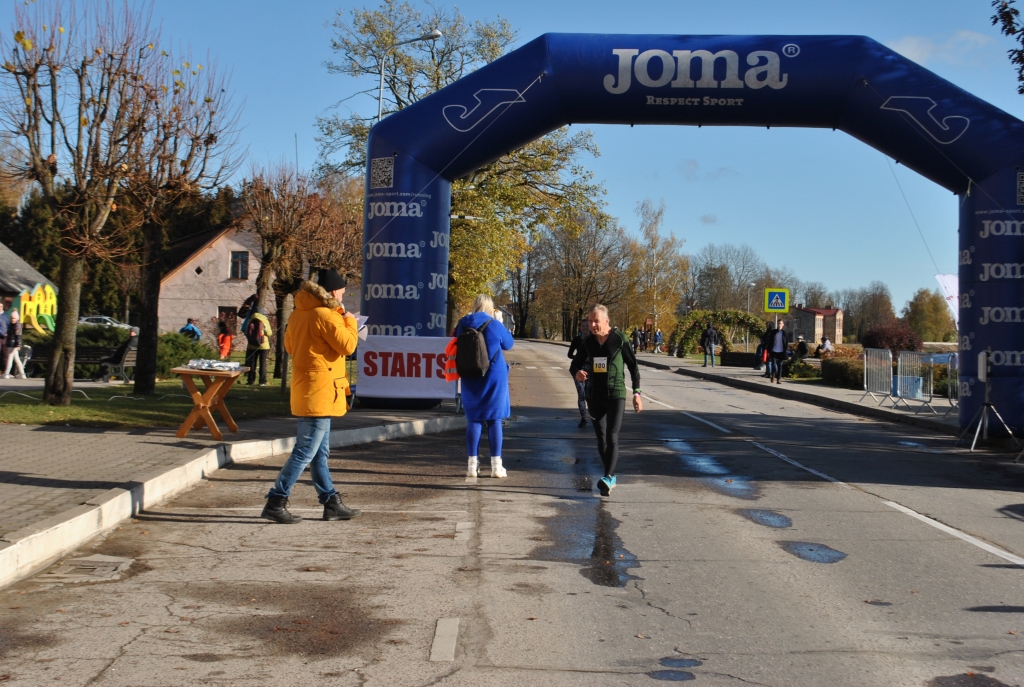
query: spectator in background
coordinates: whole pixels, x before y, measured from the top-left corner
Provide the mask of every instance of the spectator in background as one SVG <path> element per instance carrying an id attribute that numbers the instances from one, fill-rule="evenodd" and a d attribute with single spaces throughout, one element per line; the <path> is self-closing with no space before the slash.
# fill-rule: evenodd
<path id="1" fill-rule="evenodd" d="M 194 342 L 200 342 L 202 335 L 193 318 L 188 318 L 186 325 L 180 329 L 178 333 L 189 337 Z"/>
<path id="2" fill-rule="evenodd" d="M 640 345 L 641 335 L 639 327 L 634 327 L 632 334 L 632 351 L 634 355 L 639 351 Z"/>
<path id="3" fill-rule="evenodd" d="M 827 336 L 823 336 L 820 344 L 814 353 L 814 357 L 821 358 L 827 354 L 834 353 L 834 348 Z"/>
<path id="4" fill-rule="evenodd" d="M 587 392 L 587 382 L 577 380 L 573 379 L 576 387 L 578 399 L 578 406 L 581 418 L 578 427 L 585 428 L 589 417 L 586 400 Z M 583 341 L 589 334 L 589 320 L 583 320 L 580 325 L 579 334 L 571 341 L 567 358 L 573 360 L 579 352 L 583 350 Z M 590 369 L 584 368 L 590 373 Z"/>
<path id="5" fill-rule="evenodd" d="M 247 384 L 252 385 L 255 380 L 257 363 L 259 366 L 259 386 L 267 386 L 267 369 L 270 344 L 270 338 L 273 334 L 268 318 L 262 312 L 258 305 L 254 305 L 251 310 L 248 323 L 245 330 L 247 345 L 246 364 L 249 368 L 247 379 Z"/>
<path id="6" fill-rule="evenodd" d="M 23 364 L 20 358 L 20 348 L 22 344 L 22 327 L 17 309 L 12 309 L 9 314 L 10 322 L 8 326 L 5 346 L 6 350 L 5 369 L 2 377 L 8 379 L 12 378 L 11 372 L 12 364 L 16 364 L 18 371 L 17 378 L 22 379 L 26 379 Z"/>
<path id="7" fill-rule="evenodd" d="M 772 378 L 772 364 L 770 340 L 770 334 L 775 329 L 773 321 L 767 321 L 765 333 L 762 337 L 760 343 L 761 355 L 765 364 L 765 373 L 763 376 L 770 379 Z"/>
<path id="8" fill-rule="evenodd" d="M 798 335 L 798 341 L 795 353 L 795 357 L 800 360 L 802 360 L 808 356 L 810 352 L 808 347 L 802 335 Z"/>
<path id="9" fill-rule="evenodd" d="M 8 316 L 4 312 L 4 306 L 2 301 L 0 301 L 0 362 L 6 361 L 6 339 L 8 328 Z"/>
<path id="10" fill-rule="evenodd" d="M 704 349 L 704 362 L 702 367 L 707 367 L 708 359 L 710 355 L 712 369 L 715 367 L 715 348 L 718 342 L 718 333 L 713 327 L 711 322 L 709 321 L 706 329 L 703 333 L 700 342 L 701 347 Z"/>
<path id="11" fill-rule="evenodd" d="M 661 347 L 663 343 L 663 334 L 659 327 L 656 331 L 654 335 L 654 353 L 661 353 Z"/>
<path id="12" fill-rule="evenodd" d="M 118 347 L 113 354 L 104 358 L 100 361 L 101 369 L 101 381 L 107 378 L 108 371 L 104 371 L 103 367 L 108 367 L 111 365 L 120 365 L 129 350 L 137 350 L 138 346 L 138 336 L 140 331 L 138 327 L 132 327 L 129 332 L 129 336 L 127 340 Z"/>
<path id="13" fill-rule="evenodd" d="M 783 362 L 787 359 L 788 349 L 788 342 L 786 332 L 783 330 L 785 325 L 784 320 L 779 320 L 777 327 L 772 329 L 768 334 L 769 344 L 768 348 L 771 364 L 771 380 L 778 384 L 781 384 L 781 371 Z"/>
<path id="14" fill-rule="evenodd" d="M 224 321 L 220 320 L 218 323 L 219 332 L 217 338 L 220 360 L 228 359 L 231 353 L 233 341 L 233 336 Z"/>

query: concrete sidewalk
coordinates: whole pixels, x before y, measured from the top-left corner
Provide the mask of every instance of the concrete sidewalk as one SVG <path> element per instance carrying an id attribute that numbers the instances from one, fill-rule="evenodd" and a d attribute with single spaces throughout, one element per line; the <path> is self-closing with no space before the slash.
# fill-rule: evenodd
<path id="1" fill-rule="evenodd" d="M 1 424 L 5 446 L 0 459 L 0 547 L 0 588 L 34 572 L 135 513 L 191 487 L 211 471 L 231 463 L 257 459 L 291 451 L 296 419 L 288 417 L 239 422 L 240 433 L 225 435 L 228 441 L 216 442 L 204 431 L 192 431 L 186 439 L 176 438 L 173 428 L 120 430 Z M 354 411 L 332 423 L 332 448 L 464 427 L 465 417 L 454 412 L 454 402 L 447 402 L 435 411 Z"/>
<path id="2" fill-rule="evenodd" d="M 785 379 L 781 385 L 772 384 L 762 376 L 764 372 L 748 368 L 719 366 L 705 368 L 695 361 L 671 357 L 665 354 L 639 353 L 636 358 L 643 365 L 745 390 L 830 408 L 861 416 L 908 424 L 948 434 L 960 434 L 959 421 L 956 408 L 952 408 L 946 399 L 938 398 L 931 404 L 935 413 L 918 402 L 911 401 L 909 409 L 903 402 L 896 409 L 891 405 L 894 399 L 888 398 L 881 405 L 869 396 L 862 401 L 865 392 L 827 386 L 818 381 Z M 550 344 L 568 346 L 566 342 L 542 341 Z"/>

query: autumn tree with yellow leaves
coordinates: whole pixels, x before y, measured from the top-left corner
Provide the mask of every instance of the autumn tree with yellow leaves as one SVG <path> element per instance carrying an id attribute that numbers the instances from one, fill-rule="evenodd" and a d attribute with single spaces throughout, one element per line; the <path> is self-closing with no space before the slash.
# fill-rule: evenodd
<path id="1" fill-rule="evenodd" d="M 448 293 L 448 329 L 478 293 L 497 293 L 508 274 L 522 264 L 538 230 L 565 205 L 595 209 L 602 190 L 581 163 L 583 157 L 598 154 L 589 131 L 572 132 L 564 127 L 504 156 L 452 184 L 452 215 Z M 354 76 L 377 76 L 384 65 L 384 114 L 401 110 L 504 54 L 516 39 L 516 33 L 505 18 L 470 23 L 459 11 L 431 5 L 423 12 L 409 3 L 386 0 L 376 9 L 356 9 L 347 14 L 340 11 L 331 23 L 337 33 L 330 46 L 341 58 L 327 63 L 328 71 Z M 365 165 L 365 144 L 375 118 L 332 114 L 319 119 L 320 170 L 344 171 L 362 176 Z M 443 34 L 440 39 L 393 47 L 435 28 Z M 367 89 L 361 92 L 376 98 L 378 81 L 367 79 Z"/>

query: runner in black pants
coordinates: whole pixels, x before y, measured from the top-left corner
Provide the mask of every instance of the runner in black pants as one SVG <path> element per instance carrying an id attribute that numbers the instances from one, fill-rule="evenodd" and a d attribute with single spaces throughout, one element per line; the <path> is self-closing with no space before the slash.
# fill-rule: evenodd
<path id="1" fill-rule="evenodd" d="M 634 354 L 624 334 L 610 326 L 607 308 L 599 304 L 591 307 L 588 317 L 591 335 L 583 340 L 581 349 L 573 360 L 570 370 L 576 380 L 582 382 L 589 382 L 587 400 L 605 473 L 598 483 L 599 492 L 606 497 L 616 485 L 615 470 L 618 458 L 618 435 L 624 414 L 627 394 L 625 384 L 625 367 L 629 369 L 633 391 L 633 406 L 636 413 L 642 410 L 639 372 Z"/>
<path id="2" fill-rule="evenodd" d="M 578 406 L 581 418 L 578 427 L 585 428 L 589 417 L 587 409 L 586 392 L 587 394 L 587 383 L 579 381 L 574 379 L 578 398 Z M 580 333 L 571 341 L 567 357 L 573 360 L 583 347 L 583 341 L 589 334 L 589 321 L 585 319 L 580 323 Z"/>

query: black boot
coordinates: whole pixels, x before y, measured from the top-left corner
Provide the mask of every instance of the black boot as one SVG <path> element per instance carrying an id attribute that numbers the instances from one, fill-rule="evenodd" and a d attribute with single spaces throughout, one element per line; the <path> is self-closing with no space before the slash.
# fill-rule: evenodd
<path id="1" fill-rule="evenodd" d="M 324 505 L 323 520 L 328 521 L 345 520 L 349 520 L 358 516 L 361 514 L 361 510 L 349 508 L 343 504 L 340 494 L 335 493 Z"/>
<path id="2" fill-rule="evenodd" d="M 301 517 L 290 513 L 287 509 L 287 505 L 288 499 L 285 497 L 269 496 L 260 517 L 282 524 L 293 524 L 302 520 Z"/>

